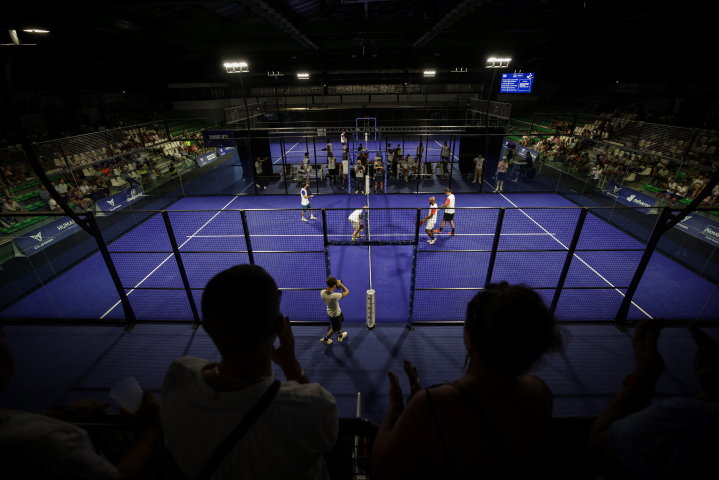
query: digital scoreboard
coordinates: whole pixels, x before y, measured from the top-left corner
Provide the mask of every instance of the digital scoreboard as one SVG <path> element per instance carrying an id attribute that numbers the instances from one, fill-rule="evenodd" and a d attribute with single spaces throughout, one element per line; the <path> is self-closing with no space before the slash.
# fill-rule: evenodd
<path id="1" fill-rule="evenodd" d="M 534 73 L 511 73 L 507 74 L 502 74 L 500 93 L 531 93 L 534 77 Z"/>

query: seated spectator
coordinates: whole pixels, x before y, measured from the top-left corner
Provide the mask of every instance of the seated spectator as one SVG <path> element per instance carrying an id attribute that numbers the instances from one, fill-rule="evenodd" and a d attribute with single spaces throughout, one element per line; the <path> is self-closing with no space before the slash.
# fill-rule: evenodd
<path id="1" fill-rule="evenodd" d="M 390 386 L 390 404 L 375 442 L 372 454 L 373 478 L 478 478 L 478 469 L 487 477 L 526 478 L 533 465 L 532 456 L 539 447 L 551 418 L 553 403 L 552 394 L 546 383 L 537 376 L 525 373 L 547 352 L 561 349 L 562 342 L 555 319 L 538 294 L 527 287 L 503 284 L 490 285 L 468 303 L 463 337 L 469 363 L 465 375 L 450 384 L 441 384 L 422 390 L 416 368 L 408 361 L 404 361 L 411 394 L 405 405 L 398 377 L 388 371 Z"/>
<path id="2" fill-rule="evenodd" d="M 131 448 L 117 465 L 113 465 L 97 453 L 86 431 L 68 422 L 83 422 L 109 407 L 110 403 L 102 404 L 92 398 L 77 401 L 69 405 L 41 413 L 34 413 L 0 408 L 0 460 L 6 478 L 27 478 L 128 479 L 140 478 L 154 450 L 154 445 L 160 434 L 159 401 L 148 389 L 143 395 L 141 407 L 134 415 L 120 409 L 121 414 L 138 430 Z M 0 326 L 0 393 L 7 386 L 15 370 L 13 358 L 5 339 L 5 335 Z M 16 476 L 12 473 L 23 472 L 21 477 Z"/>
<path id="3" fill-rule="evenodd" d="M 68 203 L 68 204 L 72 204 L 73 201 L 77 195 L 77 193 L 74 188 L 75 187 L 69 186 L 68 189 L 65 199 Z"/>
<path id="4" fill-rule="evenodd" d="M 694 188 L 691 197 L 692 200 L 698 197 L 702 192 L 705 188 L 708 183 L 708 180 L 703 180 L 702 183 L 698 184 L 694 184 Z"/>
<path id="5" fill-rule="evenodd" d="M 669 170 L 661 163 L 657 163 L 654 168 L 653 177 L 651 184 L 652 186 L 656 186 L 661 182 L 665 182 L 669 174 Z"/>
<path id="6" fill-rule="evenodd" d="M 43 203 L 47 204 L 51 198 L 50 194 L 44 185 L 40 185 L 38 193 L 38 197 Z"/>
<path id="7" fill-rule="evenodd" d="M 93 189 L 97 198 L 101 199 L 106 197 L 109 196 L 110 192 L 109 188 L 99 179 L 95 182 Z"/>
<path id="8" fill-rule="evenodd" d="M 56 185 L 52 184 L 54 185 L 57 192 L 61 197 L 66 198 L 66 196 L 68 192 L 68 187 L 64 179 L 60 179 L 59 183 Z"/>
<path id="9" fill-rule="evenodd" d="M 664 325 L 663 319 L 642 321 L 635 328 L 632 343 L 636 365 L 634 371 L 625 379 L 624 386 L 594 424 L 590 437 L 590 452 L 605 478 L 708 478 L 715 469 L 714 456 L 719 444 L 716 433 L 719 429 L 719 345 L 695 324 L 690 324 L 689 329 L 697 345 L 694 363 L 694 373 L 702 389 L 696 398 L 668 398 L 654 399 L 656 384 L 666 368 L 658 347 L 658 338 Z"/>
<path id="10" fill-rule="evenodd" d="M 13 199 L 6 197 L 2 207 L 3 212 L 13 214 L 27 211 L 22 207 Z M 25 219 L 25 217 L 20 217 L 16 215 L 13 217 L 16 223 L 21 221 Z"/>
<path id="11" fill-rule="evenodd" d="M 55 211 L 60 209 L 60 208 L 57 203 L 54 199 L 50 199 L 49 204 L 48 202 L 48 207 L 50 211 Z"/>
<path id="12" fill-rule="evenodd" d="M 79 188 L 79 193 L 83 195 L 87 195 L 90 193 L 90 189 L 91 190 L 86 181 L 83 180 Z"/>
<path id="13" fill-rule="evenodd" d="M 260 267 L 253 265 L 238 265 L 215 275 L 207 284 L 202 297 L 203 327 L 219 350 L 222 359 L 217 363 L 194 357 L 181 357 L 171 365 L 165 377 L 162 392 L 163 405 L 161 410 L 166 446 L 173 455 L 183 473 L 189 478 L 196 478 L 203 472 L 214 479 L 276 479 L 295 478 L 312 479 L 329 478 L 322 454 L 330 450 L 337 440 L 339 424 L 334 397 L 318 384 L 311 384 L 295 357 L 293 336 L 289 321 L 280 311 L 280 292 L 271 276 Z M 265 408 L 223 458 L 212 457 L 249 411 L 266 398 Z M 281 367 L 287 382 L 276 381 L 271 365 L 272 361 Z M 237 308 L 238 301 L 244 306 L 241 312 Z M 279 336 L 279 347 L 273 346 Z"/>

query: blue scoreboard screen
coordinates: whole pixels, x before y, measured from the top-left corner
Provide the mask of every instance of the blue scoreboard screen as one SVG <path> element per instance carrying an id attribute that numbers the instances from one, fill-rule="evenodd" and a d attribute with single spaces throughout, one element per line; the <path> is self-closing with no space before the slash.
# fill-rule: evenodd
<path id="1" fill-rule="evenodd" d="M 502 74 L 500 93 L 531 93 L 534 76 L 534 73 L 512 73 L 508 74 Z"/>

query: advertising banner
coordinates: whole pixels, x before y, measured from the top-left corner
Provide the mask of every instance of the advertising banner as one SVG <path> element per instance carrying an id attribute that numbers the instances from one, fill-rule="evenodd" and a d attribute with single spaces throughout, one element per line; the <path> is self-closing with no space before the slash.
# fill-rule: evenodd
<path id="1" fill-rule="evenodd" d="M 209 147 L 236 147 L 235 138 L 235 130 L 209 130 L 202 132 L 205 140 L 205 144 Z"/>
<path id="2" fill-rule="evenodd" d="M 196 161 L 199 167 L 203 167 L 215 161 L 215 160 L 219 159 L 219 157 L 214 151 L 210 151 L 210 152 L 196 158 L 195 162 Z"/>
<path id="3" fill-rule="evenodd" d="M 59 217 L 58 219 L 13 239 L 16 253 L 28 256 L 34 255 L 50 245 L 81 230 L 81 227 L 68 217 Z"/>
<path id="4" fill-rule="evenodd" d="M 143 196 L 143 191 L 141 187 L 135 186 L 101 200 L 97 201 L 95 205 L 97 210 L 105 212 L 110 212 L 121 209 L 134 202 Z"/>

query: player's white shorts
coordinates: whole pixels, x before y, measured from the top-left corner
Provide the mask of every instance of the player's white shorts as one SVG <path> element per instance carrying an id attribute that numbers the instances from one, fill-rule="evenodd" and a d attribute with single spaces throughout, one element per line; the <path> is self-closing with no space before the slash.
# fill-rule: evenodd
<path id="1" fill-rule="evenodd" d="M 360 223 L 358 222 L 350 221 L 351 224 L 354 230 L 355 230 L 359 229 L 360 225 Z"/>
<path id="2" fill-rule="evenodd" d="M 431 219 L 433 220 L 428 220 L 426 224 L 425 225 L 425 229 L 428 230 L 432 230 L 435 225 L 436 221 L 435 219 Z"/>

